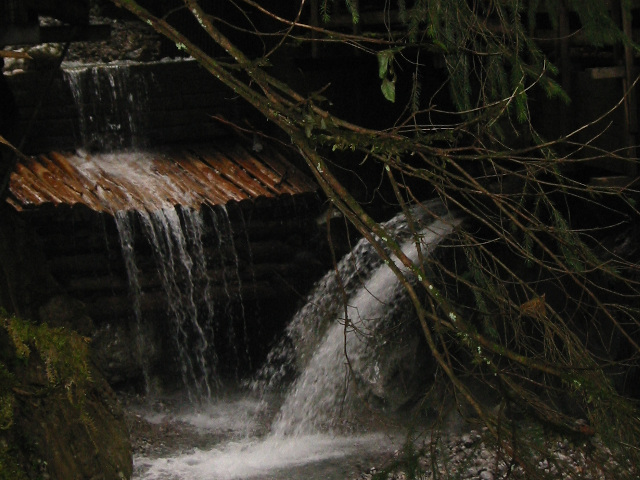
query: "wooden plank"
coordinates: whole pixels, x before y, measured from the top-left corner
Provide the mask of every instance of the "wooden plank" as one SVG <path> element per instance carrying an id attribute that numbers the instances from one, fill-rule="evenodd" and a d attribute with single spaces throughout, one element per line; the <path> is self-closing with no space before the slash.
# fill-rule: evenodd
<path id="1" fill-rule="evenodd" d="M 76 190 L 70 187 L 63 172 L 56 168 L 54 163 L 44 155 L 40 155 L 39 160 L 42 167 L 42 179 L 50 185 L 55 191 L 62 203 L 66 203 L 71 205 L 82 202 L 82 199 Z"/>
<path id="2" fill-rule="evenodd" d="M 245 198 L 264 196 L 270 196 L 270 191 L 243 170 L 240 166 L 228 159 L 224 153 L 210 148 L 206 151 L 202 149 L 193 150 L 198 153 L 201 159 L 213 168 L 215 168 L 222 177 L 246 192 L 248 196 L 245 193 Z"/>
<path id="3" fill-rule="evenodd" d="M 110 178 L 100 169 L 101 173 L 100 178 L 96 181 L 94 189 L 96 197 L 99 199 L 100 205 L 91 205 L 87 204 L 90 208 L 95 209 L 102 207 L 102 210 L 106 210 L 114 213 L 117 211 L 125 211 L 133 208 L 133 202 L 123 194 L 120 184 Z"/>
<path id="4" fill-rule="evenodd" d="M 18 164 L 11 176 L 10 185 L 9 189 L 12 195 L 25 206 L 34 205 L 38 205 L 50 201 L 49 197 L 33 187 L 33 182 L 25 182 L 26 179 L 33 174 L 26 169 L 23 165 Z"/>
<path id="5" fill-rule="evenodd" d="M 60 202 L 55 193 L 45 184 L 38 177 L 25 163 L 28 162 L 21 162 L 16 165 L 15 170 L 17 174 L 16 182 L 20 183 L 23 187 L 27 185 L 30 190 L 37 192 L 36 194 L 32 199 L 32 203 L 36 204 L 50 202 L 56 205 L 60 203 Z M 33 159 L 30 159 L 29 165 L 30 164 L 34 163 Z"/>
<path id="6" fill-rule="evenodd" d="M 199 182 L 200 185 L 199 190 L 201 191 L 206 203 L 213 205 L 225 204 L 232 200 L 239 201 L 246 198 L 246 194 L 233 185 L 229 185 L 225 182 L 222 182 L 219 176 L 216 172 L 201 164 L 200 160 L 187 152 L 183 152 L 180 164 L 185 171 L 190 173 L 193 182 Z M 202 182 L 201 174 L 207 178 L 208 182 Z"/>
<path id="7" fill-rule="evenodd" d="M 274 195 L 278 195 L 284 193 L 294 193 L 288 186 L 278 185 L 278 181 L 280 180 L 280 176 L 250 155 L 249 153 L 237 146 L 228 151 L 229 158 L 246 170 L 251 175 L 259 181 Z"/>
<path id="8" fill-rule="evenodd" d="M 222 153 L 213 149 L 204 150 L 196 148 L 191 155 L 198 155 L 198 158 L 211 168 L 215 172 L 216 178 L 215 182 L 224 189 L 235 193 L 236 197 L 234 200 L 239 201 L 250 198 L 254 195 L 258 194 L 262 194 L 262 190 L 256 190 L 256 186 L 251 182 L 249 177 L 247 182 L 236 180 L 242 176 L 241 172 L 231 170 L 228 164 Z"/>
<path id="9" fill-rule="evenodd" d="M 205 164 L 202 160 L 188 152 L 183 152 L 183 157 L 180 163 L 181 167 L 188 171 L 195 181 L 199 183 L 204 196 L 208 199 L 208 203 L 212 205 L 218 205 L 225 204 L 231 200 L 239 201 L 246 198 L 246 193 L 232 185 L 228 185 L 226 182 L 222 182 L 219 174 L 212 168 Z"/>
<path id="10" fill-rule="evenodd" d="M 154 169 L 161 175 L 166 176 L 169 180 L 166 185 L 157 186 L 162 188 L 162 195 L 167 203 L 174 205 L 197 206 L 199 202 L 207 200 L 200 196 L 197 192 L 193 191 L 195 186 L 183 175 L 170 158 L 159 158 L 154 161 Z M 162 207 L 162 205 L 157 205 L 156 208 Z"/>
<path id="11" fill-rule="evenodd" d="M 317 191 L 318 185 L 293 165 L 279 152 L 273 149 L 268 149 L 261 153 L 260 158 L 275 171 L 281 176 L 279 182 L 288 184 L 295 188 L 298 193 L 312 192 Z"/>
<path id="12" fill-rule="evenodd" d="M 590 77 L 597 80 L 604 79 L 613 79 L 618 78 L 620 79 L 625 78 L 626 72 L 625 66 L 621 66 L 602 67 L 585 69 L 589 73 Z"/>
<path id="13" fill-rule="evenodd" d="M 318 188 L 276 151 L 270 149 L 257 156 L 237 145 L 229 147 L 228 143 L 225 147 L 196 146 L 188 150 L 168 149 L 148 158 L 138 174 L 135 162 L 128 167 L 134 169 L 130 175 L 123 170 L 100 164 L 100 157 L 80 157 L 72 154 L 53 152 L 20 163 L 12 175 L 11 185 L 14 203 L 21 202 L 26 206 L 47 204 L 81 204 L 95 211 L 115 213 L 120 210 L 142 209 L 151 210 L 169 205 L 183 205 L 199 209 L 203 204 L 223 205 L 231 201 L 255 200 L 259 198 L 272 198 L 277 195 L 296 194 L 314 191 Z M 149 181 L 136 179 L 148 171 Z M 93 162 L 88 169 L 84 167 L 84 161 Z"/>
<path id="14" fill-rule="evenodd" d="M 91 181 L 82 174 L 74 167 L 68 161 L 67 157 L 57 152 L 50 152 L 48 155 L 53 159 L 62 171 L 64 171 L 68 179 L 79 193 L 80 200 L 79 202 L 96 211 L 105 211 L 105 200 L 97 194 L 97 184 Z"/>

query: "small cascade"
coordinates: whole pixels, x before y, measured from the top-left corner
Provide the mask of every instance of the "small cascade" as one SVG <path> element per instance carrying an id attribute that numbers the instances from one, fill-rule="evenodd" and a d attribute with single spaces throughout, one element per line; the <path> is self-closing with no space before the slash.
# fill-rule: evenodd
<path id="1" fill-rule="evenodd" d="M 220 258 L 219 266 L 227 299 L 225 307 L 225 315 L 228 320 L 228 327 L 227 332 L 229 344 L 236 362 L 236 377 L 240 367 L 239 362 L 243 354 L 250 363 L 249 345 L 244 303 L 242 296 L 242 281 L 240 275 L 240 264 L 234 241 L 233 231 L 227 207 L 221 206 L 216 209 L 211 210 L 211 218 L 217 235 Z M 238 305 L 240 311 L 238 320 L 233 310 L 233 305 Z M 236 321 L 240 320 L 241 332 L 237 332 Z M 244 352 L 238 351 L 238 345 L 244 345 Z"/>
<path id="2" fill-rule="evenodd" d="M 378 340 L 380 329 L 397 317 L 411 311 L 409 305 L 401 300 L 405 296 L 402 286 L 390 267 L 372 258 L 372 249 L 360 242 L 341 262 L 338 269 L 344 280 L 349 322 L 345 325 L 342 299 L 335 296 L 341 294 L 333 274 L 322 280 L 309 298 L 309 302 L 294 319 L 287 332 L 293 343 L 299 375 L 290 388 L 272 429 L 276 436 L 300 435 L 332 430 L 343 419 L 349 420 L 356 413 L 354 409 L 369 392 L 379 393 L 382 388 L 380 375 L 381 365 L 385 360 L 379 353 Z M 461 222 L 453 216 L 446 214 L 435 220 L 431 220 L 420 232 L 423 253 L 427 255 Z M 407 238 L 402 245 L 403 252 L 415 263 L 419 257 L 413 238 Z M 398 238 L 407 234 L 402 215 L 387 223 L 387 228 L 394 230 Z M 281 350 L 276 355 L 282 360 L 283 355 Z M 311 309 L 317 313 L 309 315 Z"/>
<path id="3" fill-rule="evenodd" d="M 382 265 L 382 261 L 372 245 L 365 239 L 360 239 L 353 248 L 337 265 L 337 271 L 331 270 L 320 279 L 309 294 L 304 304 L 291 320 L 280 342 L 271 350 L 265 363 L 258 372 L 251 386 L 256 391 L 281 389 L 288 378 L 296 371 L 302 371 L 312 357 L 326 333 L 333 320 L 343 315 L 344 298 L 350 298 L 361 288 L 368 277 Z M 447 211 L 439 200 L 434 200 L 412 208 L 411 215 L 419 222 L 427 222 L 439 217 L 447 216 Z M 404 214 L 401 213 L 381 225 L 391 236 L 401 242 L 411 239 L 411 233 Z"/>
<path id="4" fill-rule="evenodd" d="M 133 72 L 130 63 L 114 63 L 103 65 L 63 64 L 63 71 L 71 90 L 78 111 L 82 144 L 86 149 L 108 151 L 116 148 L 141 147 L 145 143 L 142 139 L 147 120 L 146 114 L 148 102 L 148 79 L 144 76 Z"/>
<path id="5" fill-rule="evenodd" d="M 166 207 L 150 211 L 144 209 L 116 212 L 115 217 L 125 265 L 139 345 L 137 357 L 143 372 L 146 386 L 151 385 L 150 367 L 144 354 L 148 319 L 143 319 L 141 304 L 147 288 L 160 288 L 170 324 L 171 333 L 165 336 L 170 337 L 176 353 L 182 382 L 192 403 L 210 400 L 220 386 L 219 359 L 221 349 L 226 363 L 224 367 L 237 377 L 243 361 L 248 361 L 249 353 L 247 326 L 244 310 L 239 256 L 235 249 L 234 234 L 226 207 L 199 210 L 183 207 Z M 144 265 L 147 285 L 141 285 L 142 274 L 136 257 L 144 255 L 147 250 L 151 252 Z M 214 286 L 211 274 L 216 275 L 218 292 L 214 299 Z M 156 275 L 150 278 L 149 267 L 156 269 Z M 207 217 L 211 223 L 204 224 Z"/>
<path id="6" fill-rule="evenodd" d="M 174 329 L 174 337 L 179 356 L 183 382 L 188 388 L 193 400 L 210 399 L 215 375 L 213 359 L 210 355 L 209 346 L 210 339 L 205 334 L 206 324 L 213 322 L 213 318 L 201 318 L 200 301 L 206 302 L 205 312 L 212 313 L 214 309 L 207 292 L 209 287 L 204 256 L 198 256 L 202 251 L 202 223 L 199 212 L 189 209 L 180 209 L 186 223 L 193 233 L 188 240 L 189 229 L 182 226 L 177 208 L 166 208 L 151 212 L 138 211 L 145 236 L 151 245 L 167 302 L 169 313 Z M 189 245 L 196 245 L 195 251 Z"/>
<path id="7" fill-rule="evenodd" d="M 399 447 L 403 431 L 394 428 L 376 429 L 374 423 L 364 423 L 364 433 L 353 428 L 355 422 L 343 426 L 342 420 L 365 420 L 362 406 L 369 396 L 384 396 L 383 390 L 397 386 L 384 380 L 396 373 L 386 368 L 389 363 L 406 364 L 407 357 L 402 357 L 405 346 L 399 338 L 407 335 L 406 329 L 393 339 L 388 328 L 400 324 L 415 324 L 415 314 L 404 290 L 389 266 L 383 263 L 369 244 L 363 240 L 337 265 L 345 291 L 341 293 L 335 271 L 328 273 L 317 285 L 287 328 L 282 340 L 273 350 L 252 387 L 263 394 L 260 408 L 250 414 L 265 430 L 241 432 L 231 440 L 220 442 L 213 447 L 197 448 L 165 458 L 138 457 L 139 479 L 156 480 L 166 478 L 202 480 L 215 477 L 222 479 L 245 478 L 322 478 L 335 479 L 350 478 L 342 468 L 355 462 L 360 470 L 363 461 L 375 463 L 380 456 Z M 423 254 L 428 258 L 438 245 L 462 222 L 457 216 L 448 213 L 441 203 L 434 201 L 416 207 L 412 214 L 416 224 Z M 401 245 L 403 251 L 412 262 L 419 261 L 415 241 L 404 215 L 398 215 L 383 226 Z M 279 396 L 268 393 L 285 388 L 292 372 L 297 372 L 297 378 L 289 384 L 283 402 L 278 402 Z M 343 297 L 347 298 L 349 325 L 345 328 L 343 309 Z M 423 346 L 415 351 L 418 356 L 425 357 Z M 415 382 L 421 393 L 426 383 Z M 227 404 L 223 400 L 217 408 L 225 408 Z"/>
<path id="8" fill-rule="evenodd" d="M 132 223 L 131 212 L 123 211 L 119 211 L 114 215 L 119 238 L 128 279 L 129 290 L 131 295 L 132 305 L 135 321 L 136 344 L 137 350 L 135 353 L 136 359 L 142 369 L 144 383 L 145 393 L 149 393 L 149 389 L 151 384 L 150 369 L 148 358 L 145 354 L 144 349 L 144 345 L 145 337 L 143 333 L 142 320 L 141 298 L 142 292 L 140 281 L 140 273 L 136 262 L 134 248 L 134 231 Z"/>

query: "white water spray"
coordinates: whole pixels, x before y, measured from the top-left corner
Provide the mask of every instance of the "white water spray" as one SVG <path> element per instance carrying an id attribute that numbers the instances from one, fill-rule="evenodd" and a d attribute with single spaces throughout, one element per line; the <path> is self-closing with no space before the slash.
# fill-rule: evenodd
<path id="1" fill-rule="evenodd" d="M 349 421 L 357 412 L 358 399 L 354 394 L 353 381 L 375 387 L 378 382 L 376 364 L 383 362 L 368 338 L 393 317 L 394 309 L 405 307 L 398 300 L 405 292 L 390 267 L 382 263 L 367 243 L 361 242 L 338 266 L 349 299 L 348 304 L 351 327 L 346 329 L 340 311 L 335 274 L 329 274 L 319 282 L 308 299 L 309 303 L 298 312 L 287 329 L 286 335 L 292 346 L 288 351 L 282 344 L 270 355 L 271 363 L 260 372 L 263 376 L 271 374 L 279 378 L 272 382 L 264 377 L 254 384 L 255 389 L 272 387 L 283 380 L 282 367 L 298 368 L 300 372 L 297 380 L 293 382 L 267 436 L 263 438 L 252 436 L 222 443 L 214 448 L 200 449 L 166 458 L 136 458 L 140 478 L 146 480 L 189 480 L 255 478 L 260 480 L 277 478 L 298 479 L 335 479 L 349 478 L 344 466 L 351 464 L 349 458 L 358 458 L 357 465 L 398 447 L 402 435 L 384 433 L 346 434 L 339 429 L 339 414 Z M 439 218 L 419 222 L 423 226 L 419 233 L 421 251 L 425 257 L 431 255 L 436 246 L 452 232 L 460 220 L 432 204 Z M 403 218 L 398 217 L 384 226 L 401 242 L 403 252 L 414 264 L 419 260 L 414 240 Z M 346 350 L 355 380 L 347 381 Z"/>
<path id="2" fill-rule="evenodd" d="M 214 366 L 209 357 L 209 340 L 204 332 L 206 322 L 213 322 L 213 318 L 202 318 L 197 303 L 197 286 L 194 282 L 194 272 L 207 272 L 204 256 L 199 257 L 190 253 L 187 240 L 176 208 L 168 208 L 150 212 L 142 211 L 138 212 L 146 237 L 152 246 L 156 264 L 167 300 L 169 315 L 173 324 L 176 344 L 180 359 L 183 381 L 193 395 L 193 400 L 211 398 L 212 388 L 215 377 Z M 193 227 L 201 226 L 200 212 L 189 209 L 182 209 L 183 216 L 192 218 L 186 222 Z M 196 238 L 192 238 L 192 243 L 201 246 L 200 230 L 195 228 Z M 207 312 L 214 312 L 213 304 L 207 306 Z M 209 296 L 203 295 L 203 299 L 211 301 Z M 202 286 L 205 290 L 209 289 L 208 283 Z"/>
<path id="3" fill-rule="evenodd" d="M 348 321 L 341 317 L 334 318 L 323 339 L 318 345 L 301 374 L 291 387 L 272 430 L 278 436 L 307 434 L 334 429 L 342 420 L 351 420 L 359 403 L 354 382 L 375 385 L 379 380 L 376 368 L 376 354 L 369 344 L 377 330 L 394 312 L 396 298 L 402 294 L 403 287 L 396 275 L 388 265 L 383 264 L 373 271 L 367 280 L 348 300 Z M 459 222 L 451 216 L 446 216 L 431 223 L 419 233 L 423 255 L 428 256 L 435 246 L 450 233 Z M 413 238 L 402 243 L 402 252 L 414 263 L 418 262 L 418 251 Z M 406 272 L 405 267 L 396 261 L 397 267 Z"/>

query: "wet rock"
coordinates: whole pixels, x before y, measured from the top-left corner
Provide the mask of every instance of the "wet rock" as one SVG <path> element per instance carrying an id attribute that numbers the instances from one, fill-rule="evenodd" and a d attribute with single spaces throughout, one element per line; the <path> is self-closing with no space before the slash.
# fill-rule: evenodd
<path id="1" fill-rule="evenodd" d="M 55 296 L 39 309 L 39 316 L 42 321 L 53 327 L 61 327 L 68 328 L 75 331 L 84 336 L 90 336 L 93 330 L 93 323 L 91 318 L 86 315 L 84 304 L 78 300 L 65 296 Z"/>
<path id="2" fill-rule="evenodd" d="M 0 431 L 0 454 L 9 455 L 13 462 L 22 470 L 17 478 L 45 478 L 71 480 L 129 479 L 132 473 L 132 450 L 124 415 L 115 395 L 98 370 L 90 363 L 78 362 L 81 369 L 77 370 L 76 360 L 68 360 L 64 367 L 53 366 L 43 360 L 50 352 L 42 353 L 30 344 L 30 355 L 19 362 L 9 363 L 15 380 L 12 419 L 10 427 Z M 74 333 L 55 336 L 56 342 L 64 342 L 66 337 L 75 339 L 73 345 L 82 345 L 83 340 Z M 86 351 L 79 354 L 87 358 Z M 0 474 L 3 466 L 0 457 Z"/>
<path id="3" fill-rule="evenodd" d="M 144 332 L 140 334 L 134 330 L 136 325 L 104 324 L 92 334 L 92 354 L 96 362 L 100 367 L 108 382 L 112 385 L 121 385 L 131 383 L 138 383 L 143 377 L 144 365 L 151 365 L 156 362 L 160 352 L 156 347 L 159 343 L 153 330 L 149 327 L 144 327 Z M 143 342 L 139 342 L 139 338 L 145 338 Z"/>
<path id="4" fill-rule="evenodd" d="M 423 447 L 423 453 L 417 458 L 411 458 L 412 463 L 416 461 L 420 469 L 415 478 L 456 478 L 462 480 L 493 480 L 501 478 L 527 478 L 522 467 L 517 464 L 499 457 L 492 447 L 483 442 L 480 434 L 476 430 L 458 435 L 451 435 L 448 439 L 433 445 L 428 440 Z M 615 473 L 634 471 L 632 465 L 626 465 L 624 469 L 610 456 L 611 452 L 598 440 L 592 440 L 590 447 L 573 445 L 562 438 L 555 443 L 549 443 L 549 450 L 545 453 L 550 456 L 535 461 L 535 465 L 541 474 L 550 478 L 578 478 L 586 480 L 607 480 L 611 478 L 621 478 Z M 386 478 L 396 480 L 403 475 L 401 455 L 397 455 L 393 464 L 400 461 L 395 467 L 386 470 L 382 465 L 379 469 L 374 468 L 359 478 L 372 478 L 371 472 L 386 472 Z M 637 478 L 633 475 L 622 478 Z M 430 456 L 433 451 L 435 457 Z"/>

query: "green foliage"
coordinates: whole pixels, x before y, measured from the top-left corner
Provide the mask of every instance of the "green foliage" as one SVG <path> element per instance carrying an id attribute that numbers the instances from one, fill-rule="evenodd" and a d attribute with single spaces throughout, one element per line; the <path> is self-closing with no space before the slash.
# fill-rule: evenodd
<path id="1" fill-rule="evenodd" d="M 5 430 L 11 427 L 13 423 L 13 415 L 14 397 L 12 389 L 15 383 L 14 377 L 4 364 L 0 362 L 0 430 Z"/>
<path id="2" fill-rule="evenodd" d="M 570 4 L 577 13 L 584 33 L 592 45 L 597 46 L 611 45 L 620 42 L 628 41 L 622 32 L 617 26 L 609 14 L 609 5 L 603 1 L 599 1 L 571 0 Z"/>
<path id="3" fill-rule="evenodd" d="M 0 480 L 27 480 L 28 478 L 22 467 L 18 463 L 7 445 L 0 444 Z"/>
<path id="4" fill-rule="evenodd" d="M 0 361 L 0 430 L 10 431 L 14 424 L 14 406 L 16 402 L 16 395 L 21 394 L 27 395 L 59 392 L 63 392 L 69 404 L 75 407 L 80 421 L 89 432 L 95 432 L 94 423 L 85 408 L 86 392 L 91 382 L 91 378 L 87 340 L 74 332 L 59 328 L 52 328 L 44 324 L 37 325 L 10 315 L 0 309 L 0 326 L 11 342 L 10 346 L 13 350 L 13 361 L 11 352 L 2 352 L 8 365 Z M 14 373 L 9 370 L 12 362 L 27 363 L 33 360 L 40 360 L 44 365 L 47 384 L 44 388 L 46 392 L 32 392 L 33 385 L 20 385 Z M 15 457 L 0 436 L 0 480 L 8 479 L 15 480 L 26 478 L 24 471 L 14 460 Z"/>
<path id="5" fill-rule="evenodd" d="M 92 380 L 91 375 L 87 340 L 74 332 L 67 331 L 63 328 L 52 328 L 43 323 L 39 325 L 10 316 L 0 309 L 0 324 L 11 340 L 17 362 L 29 362 L 35 354 L 44 364 L 48 389 L 63 389 L 69 403 L 77 408 L 83 422 L 90 430 L 93 423 L 83 408 L 87 389 Z M 15 377 L 6 364 L 0 362 L 0 429 L 9 429 L 13 422 L 13 407 L 15 400 L 13 389 L 16 384 Z"/>
<path id="6" fill-rule="evenodd" d="M 379 77 L 382 81 L 381 90 L 385 98 L 392 103 L 395 102 L 395 90 L 397 78 L 394 68 L 394 59 L 396 54 L 403 50 L 399 47 L 381 51 L 377 53 L 378 65 L 378 73 Z"/>
<path id="7" fill-rule="evenodd" d="M 37 325 L 11 316 L 4 319 L 4 327 L 12 340 L 18 357 L 26 361 L 35 350 L 44 363 L 48 382 L 50 387 L 62 387 L 66 390 L 70 402 L 74 403 L 83 396 L 86 386 L 91 382 L 87 340 L 80 336 L 63 328 L 52 328 L 44 324 Z"/>
<path id="8" fill-rule="evenodd" d="M 330 20 L 330 9 L 329 0 L 323 0 L 320 4 L 320 11 L 322 19 L 324 23 L 328 23 Z"/>
<path id="9" fill-rule="evenodd" d="M 566 103 L 570 99 L 552 77 L 558 71 L 542 53 L 529 34 L 536 26 L 536 14 L 543 6 L 555 28 L 563 14 L 562 2 L 534 0 L 527 2 L 469 2 L 462 0 L 432 1 L 426 0 L 416 0 L 410 8 L 404 1 L 398 1 L 399 16 L 406 27 L 408 42 L 419 43 L 426 38 L 444 52 L 449 78 L 451 96 L 458 111 L 464 112 L 497 102 L 507 104 L 507 111 L 521 124 L 529 119 L 527 91 L 532 84 L 538 84 L 549 98 L 557 98 Z M 593 46 L 630 42 L 612 20 L 606 3 L 601 0 L 573 0 L 571 4 L 579 16 L 583 32 Z M 526 22 L 522 15 L 526 5 Z M 471 86 L 475 83 L 480 87 L 475 89 Z M 499 128 L 495 121 L 492 126 Z"/>
<path id="10" fill-rule="evenodd" d="M 345 0 L 345 3 L 349 12 L 350 12 L 352 16 L 352 20 L 353 24 L 358 24 L 359 22 L 359 12 L 357 7 L 358 3 L 357 2 L 355 3 L 351 0 Z"/>
<path id="11" fill-rule="evenodd" d="M 330 22 L 331 18 L 331 6 L 328 4 L 330 3 L 335 6 L 336 0 L 322 0 L 319 6 L 320 11 L 323 22 L 326 23 Z M 351 0 L 344 0 L 346 8 L 351 15 L 353 24 L 358 24 L 360 19 L 358 8 L 358 3 Z"/>

